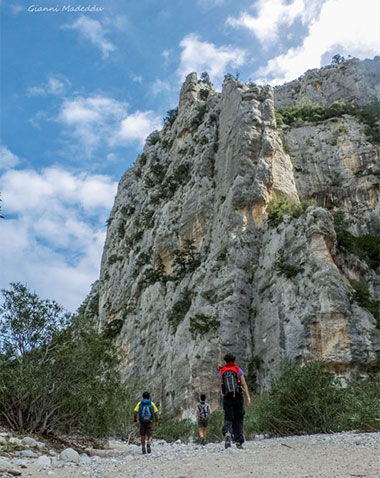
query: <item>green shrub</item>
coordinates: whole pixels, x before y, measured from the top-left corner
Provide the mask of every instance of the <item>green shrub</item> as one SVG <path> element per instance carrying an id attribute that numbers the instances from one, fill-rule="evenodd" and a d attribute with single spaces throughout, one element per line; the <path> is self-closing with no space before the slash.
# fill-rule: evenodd
<path id="1" fill-rule="evenodd" d="M 216 304 L 220 300 L 218 295 L 216 294 L 214 290 L 209 290 L 202 292 L 200 295 L 212 304 Z"/>
<path id="2" fill-rule="evenodd" d="M 189 330 L 194 339 L 198 335 L 202 336 L 213 330 L 217 330 L 220 325 L 220 321 L 214 317 L 211 317 L 201 313 L 194 315 L 194 317 L 190 318 L 190 325 Z"/>
<path id="3" fill-rule="evenodd" d="M 244 435 L 246 439 L 250 440 L 254 439 L 256 433 L 258 433 L 260 429 L 259 424 L 260 417 L 259 413 L 259 409 L 261 402 L 261 396 L 255 395 L 251 395 L 251 407 L 245 407 L 244 428 Z"/>
<path id="4" fill-rule="evenodd" d="M 107 323 L 104 328 L 104 334 L 106 338 L 113 339 L 117 337 L 119 335 L 123 325 L 124 321 L 121 319 L 115 319 L 110 322 Z"/>
<path id="5" fill-rule="evenodd" d="M 227 256 L 227 250 L 222 250 L 218 255 L 216 259 L 218 261 L 224 262 L 226 260 Z"/>
<path id="6" fill-rule="evenodd" d="M 282 115 L 277 111 L 276 110 L 275 117 L 277 126 L 282 126 L 284 123 Z"/>
<path id="7" fill-rule="evenodd" d="M 288 278 L 292 278 L 296 276 L 299 273 L 303 272 L 304 270 L 302 267 L 296 266 L 286 262 L 283 260 L 279 260 L 275 262 L 275 267 L 277 271 L 280 275 L 283 275 Z"/>
<path id="8" fill-rule="evenodd" d="M 272 227 L 279 225 L 282 221 L 284 214 L 292 217 L 298 217 L 305 212 L 308 207 L 316 205 L 315 200 L 303 200 L 299 203 L 294 199 L 290 197 L 275 197 L 268 203 L 267 209 L 268 219 L 268 224 Z"/>
<path id="9" fill-rule="evenodd" d="M 207 105 L 205 104 L 198 106 L 197 113 L 192 120 L 191 124 L 194 128 L 198 128 L 199 126 L 202 122 L 205 114 L 207 110 Z"/>
<path id="10" fill-rule="evenodd" d="M 339 137 L 338 136 L 347 134 L 349 130 L 347 125 L 342 125 L 338 127 L 334 130 L 334 133 L 333 133 L 335 137 Z"/>
<path id="11" fill-rule="evenodd" d="M 283 149 L 286 154 L 289 155 L 291 154 L 290 146 L 286 143 L 283 144 Z"/>
<path id="12" fill-rule="evenodd" d="M 121 209 L 121 213 L 125 216 L 131 216 L 135 211 L 135 207 L 130 205 L 123 205 Z"/>
<path id="13" fill-rule="evenodd" d="M 174 258 L 173 265 L 177 267 L 177 272 L 173 275 L 177 277 L 177 278 L 181 278 L 185 273 L 192 272 L 198 268 L 201 262 L 200 261 L 199 255 L 196 251 L 196 248 L 192 239 L 188 239 L 184 241 L 182 249 L 174 249 Z"/>
<path id="14" fill-rule="evenodd" d="M 177 108 L 167 111 L 167 115 L 164 119 L 164 123 L 169 125 L 172 126 L 174 122 L 178 115 L 178 106 Z"/>
<path id="15" fill-rule="evenodd" d="M 258 405 L 256 424 L 258 431 L 282 436 L 294 434 L 328 433 L 339 430 L 337 418 L 341 412 L 343 401 L 342 391 L 338 387 L 334 375 L 326 372 L 324 364 L 316 362 L 301 367 L 291 364 L 285 364 L 279 376 L 271 379 L 270 391 L 262 396 Z"/>
<path id="16" fill-rule="evenodd" d="M 159 259 L 156 264 L 154 268 L 150 267 L 146 269 L 145 270 L 143 274 L 142 280 L 142 284 L 146 285 L 150 285 L 155 283 L 156 282 L 160 281 L 164 282 L 166 278 L 165 269 L 161 259 Z"/>
<path id="17" fill-rule="evenodd" d="M 158 131 L 156 131 L 152 133 L 151 134 L 148 138 L 148 142 L 150 145 L 154 145 L 158 143 L 160 140 L 160 136 Z"/>
<path id="18" fill-rule="evenodd" d="M 180 186 L 185 184 L 189 181 L 191 177 L 190 170 L 190 164 L 183 164 L 178 166 L 172 175 L 168 176 L 163 183 L 160 190 L 160 199 L 170 199 L 175 193 Z"/>
<path id="19" fill-rule="evenodd" d="M 146 210 L 142 213 L 141 218 L 141 223 L 145 228 L 149 228 L 153 226 L 154 222 L 153 218 L 154 214 L 154 211 L 152 210 Z"/>
<path id="20" fill-rule="evenodd" d="M 200 95 L 200 99 L 204 101 L 208 98 L 210 91 L 211 90 L 207 89 L 203 88 L 205 89 L 201 89 L 199 93 Z"/>
<path id="21" fill-rule="evenodd" d="M 365 133 L 370 141 L 374 143 L 380 143 L 380 133 L 378 124 L 380 116 L 379 101 L 375 101 L 373 104 L 361 107 L 353 103 L 335 102 L 331 105 L 327 107 L 313 104 L 284 108 L 276 110 L 276 117 L 277 125 L 284 124 L 298 126 L 302 125 L 304 121 L 312 122 L 316 122 L 335 117 L 340 117 L 345 114 L 358 117 L 365 125 Z M 346 127 L 342 126 L 343 130 L 337 133 L 339 134 L 347 132 Z"/>
<path id="22" fill-rule="evenodd" d="M 197 435 L 197 425 L 189 419 L 178 420 L 172 419 L 167 419 L 163 418 L 159 421 L 159 425 L 157 429 L 154 433 L 154 437 L 157 438 L 166 440 L 168 442 L 174 442 L 178 440 L 187 443 L 192 438 Z"/>
<path id="23" fill-rule="evenodd" d="M 337 244 L 339 249 L 343 249 L 357 256 L 361 259 L 367 262 L 370 268 L 377 269 L 380 265 L 380 238 L 369 234 L 367 234 L 360 236 L 354 236 L 347 230 L 349 226 L 348 222 L 345 219 L 343 211 L 339 211 L 334 214 L 334 223 L 337 239 Z"/>
<path id="24" fill-rule="evenodd" d="M 150 166 L 150 174 L 152 175 L 145 177 L 145 181 L 148 187 L 153 187 L 153 186 L 161 184 L 165 176 L 166 172 L 164 168 L 161 164 L 157 163 L 154 164 Z"/>
<path id="25" fill-rule="evenodd" d="M 223 410 L 217 410 L 210 414 L 209 421 L 207 429 L 207 440 L 213 442 L 219 442 L 223 440 L 222 429 L 224 422 L 224 414 Z"/>
<path id="26" fill-rule="evenodd" d="M 376 320 L 377 328 L 380 328 L 380 301 L 375 301 L 371 300 L 368 285 L 364 280 L 357 281 L 355 280 L 351 280 L 350 283 L 353 288 L 355 292 L 354 291 L 353 299 L 357 302 L 360 307 L 364 308 L 373 315 Z"/>
<path id="27" fill-rule="evenodd" d="M 69 315 L 64 313 L 62 307 L 53 301 L 41 299 L 20 283 L 11 284 L 11 290 L 3 290 L 4 301 L 1 306 L 0 325 L 0 333 L 2 337 L 0 344 L 0 417 L 14 430 L 25 433 L 49 433 L 53 432 L 76 433 L 93 436 L 108 436 L 121 418 L 116 415 L 124 409 L 128 393 L 121 383 L 121 378 L 119 374 L 117 354 L 112 342 L 105 334 L 97 333 L 91 318 L 83 312 L 83 306 L 79 315 Z"/>
<path id="28" fill-rule="evenodd" d="M 118 254 L 112 254 L 108 259 L 107 263 L 108 265 L 112 265 L 117 262 L 122 260 L 123 259 L 122 257 L 117 255 Z"/>
<path id="29" fill-rule="evenodd" d="M 118 224 L 118 228 L 117 230 L 119 238 L 122 239 L 124 237 L 125 233 L 125 221 L 122 219 L 121 219 Z"/>
<path id="30" fill-rule="evenodd" d="M 147 155 L 146 157 L 145 153 L 141 153 L 143 154 L 140 154 L 138 158 L 140 167 L 146 166 L 145 165 L 147 161 Z"/>
<path id="31" fill-rule="evenodd" d="M 152 258 L 152 255 L 145 252 L 143 252 L 139 254 L 139 255 L 136 259 L 136 263 L 135 261 L 136 267 L 140 268 L 147 264 L 149 264 Z"/>
<path id="32" fill-rule="evenodd" d="M 174 139 L 163 139 L 161 145 L 162 143 L 162 148 L 167 149 L 165 150 L 170 150 L 173 145 L 174 141 Z"/>
<path id="33" fill-rule="evenodd" d="M 172 328 L 174 333 L 177 329 L 178 326 L 182 321 L 186 315 L 191 306 L 192 300 L 192 296 L 191 292 L 187 289 L 185 289 L 182 294 L 182 299 L 176 302 L 173 307 L 171 311 L 168 315 L 168 321 Z"/>
<path id="34" fill-rule="evenodd" d="M 289 363 L 284 364 L 278 377 L 271 379 L 270 391 L 264 393 L 260 396 L 253 395 L 251 407 L 245 407 L 244 432 L 246 439 L 253 439 L 256 433 L 265 433 L 274 436 L 280 436 L 319 433 L 327 433 L 353 429 L 368 432 L 380 430 L 380 372 L 373 374 L 368 377 L 356 377 L 348 381 L 346 388 L 341 388 L 341 382 L 332 374 L 327 372 L 323 363 L 317 362 L 311 362 L 302 367 Z M 191 436 L 197 437 L 197 427 L 188 420 L 163 420 L 155 436 L 171 441 L 177 440 L 188 441 Z M 221 432 L 224 420 L 224 414 L 223 410 L 216 410 L 210 416 L 207 437 L 209 441 L 216 442 L 222 441 L 223 437 Z"/>
<path id="35" fill-rule="evenodd" d="M 378 372 L 367 377 L 363 377 L 357 376 L 350 380 L 344 393 L 344 412 L 341 416 L 341 426 L 343 430 L 348 430 L 353 429 L 368 432 L 378 431 L 380 428 L 380 373 Z"/>

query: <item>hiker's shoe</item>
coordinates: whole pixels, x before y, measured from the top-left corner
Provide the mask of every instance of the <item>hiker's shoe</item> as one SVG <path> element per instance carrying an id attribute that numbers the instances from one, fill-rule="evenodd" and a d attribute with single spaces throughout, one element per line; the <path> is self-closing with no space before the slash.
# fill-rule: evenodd
<path id="1" fill-rule="evenodd" d="M 142 454 L 146 455 L 144 454 L 146 454 L 146 450 L 145 446 L 142 446 Z"/>
<path id="2" fill-rule="evenodd" d="M 200 442 L 201 445 L 206 445 L 206 441 L 203 437 Z"/>
<path id="3" fill-rule="evenodd" d="M 231 434 L 229 433 L 227 433 L 225 437 L 225 447 L 226 449 L 231 447 Z"/>
<path id="4" fill-rule="evenodd" d="M 244 449 L 243 444 L 239 443 L 236 444 L 237 449 Z"/>
<path id="5" fill-rule="evenodd" d="M 151 445 L 148 441 L 147 446 L 147 453 L 150 454 L 151 452 Z"/>

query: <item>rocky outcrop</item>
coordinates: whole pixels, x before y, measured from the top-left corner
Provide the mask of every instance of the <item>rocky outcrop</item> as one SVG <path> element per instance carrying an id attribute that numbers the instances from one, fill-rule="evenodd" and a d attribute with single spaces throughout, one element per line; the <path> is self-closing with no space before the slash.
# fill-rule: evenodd
<path id="1" fill-rule="evenodd" d="M 151 134 L 135 164 L 122 178 L 110 217 L 100 276 L 90 295 L 87 307 L 97 318 L 99 326 L 114 335 L 120 351 L 124 377 L 150 389 L 164 412 L 179 415 L 194 405 L 199 392 L 205 392 L 213 406 L 218 404 L 218 367 L 226 350 L 234 352 L 252 384 L 263 390 L 284 359 L 291 358 L 301 363 L 317 359 L 325 360 L 332 371 L 347 376 L 354 370 L 367 371 L 375 368 L 380 347 L 376 308 L 380 297 L 379 269 L 372 249 L 380 232 L 379 179 L 379 145 L 368 132 L 361 116 L 345 114 L 323 120 L 280 126 L 276 120 L 276 108 L 315 103 L 326 106 L 338 100 L 365 106 L 379 98 L 380 58 L 371 61 L 352 60 L 336 66 L 308 72 L 300 79 L 275 89 L 242 84 L 232 77 L 227 77 L 221 93 L 216 93 L 208 82 L 198 80 L 195 73 L 188 76 L 181 90 L 178 109 L 170 112 L 162 130 Z M 282 216 L 280 203 L 286 199 L 294 211 Z M 360 249 L 364 235 L 370 243 L 369 248 Z M 278 208 L 274 214 L 270 206 L 277 202 Z M 312 200 L 308 208 L 305 200 Z"/>

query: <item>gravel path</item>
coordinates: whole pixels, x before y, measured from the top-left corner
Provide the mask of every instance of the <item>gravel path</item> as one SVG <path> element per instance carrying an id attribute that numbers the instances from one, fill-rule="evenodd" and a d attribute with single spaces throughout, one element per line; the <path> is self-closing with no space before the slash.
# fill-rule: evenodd
<path id="1" fill-rule="evenodd" d="M 61 478 L 148 478 L 216 478 L 228 476 L 235 478 L 250 478 L 254 477 L 267 478 L 325 478 L 380 477 L 380 433 L 357 433 L 347 432 L 338 434 L 302 436 L 266 439 L 261 438 L 244 443 L 244 451 L 233 448 L 225 450 L 222 444 L 208 444 L 204 447 L 194 444 L 185 445 L 180 443 L 168 444 L 161 441 L 154 441 L 151 455 L 141 455 L 140 447 L 115 441 L 111 443 L 111 450 L 103 451 L 106 457 L 92 457 L 91 463 L 44 470 L 38 470 L 32 462 L 22 472 L 22 477 L 39 478 L 50 476 Z"/>

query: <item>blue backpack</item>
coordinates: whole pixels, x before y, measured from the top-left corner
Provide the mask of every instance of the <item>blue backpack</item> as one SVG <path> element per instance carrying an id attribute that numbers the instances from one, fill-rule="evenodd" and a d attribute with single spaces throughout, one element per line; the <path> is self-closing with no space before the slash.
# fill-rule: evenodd
<path id="1" fill-rule="evenodd" d="M 140 422 L 144 423 L 148 423 L 153 421 L 154 413 L 154 408 L 150 399 L 143 399 L 140 404 L 138 412 L 138 415 Z"/>

